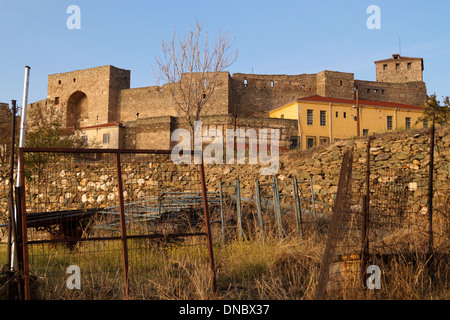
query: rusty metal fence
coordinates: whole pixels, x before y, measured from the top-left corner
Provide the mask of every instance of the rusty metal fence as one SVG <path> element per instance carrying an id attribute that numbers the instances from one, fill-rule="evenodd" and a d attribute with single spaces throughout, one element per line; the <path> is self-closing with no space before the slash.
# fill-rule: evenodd
<path id="1" fill-rule="evenodd" d="M 367 149 L 365 162 L 366 168 L 353 174 L 359 178 L 352 177 L 352 163 L 344 156 L 338 190 L 332 216 L 326 235 L 327 246 L 323 255 L 321 271 L 316 293 L 316 299 L 324 299 L 329 295 L 335 298 L 350 298 L 367 291 L 368 265 L 387 263 L 393 259 L 400 259 L 407 263 L 415 263 L 421 258 L 427 266 L 432 278 L 434 270 L 439 263 L 448 259 L 450 232 L 449 224 L 450 184 L 446 183 L 433 185 L 433 174 L 428 175 L 428 199 L 425 203 L 423 198 L 415 195 L 416 191 L 423 192 L 418 187 L 418 179 L 424 175 L 414 166 L 398 166 L 394 164 L 376 167 L 373 163 L 374 156 L 371 151 L 371 136 L 367 141 Z M 425 168 L 430 173 L 434 172 L 432 157 Z M 346 156 L 350 157 L 353 151 L 348 151 Z"/>
<path id="2" fill-rule="evenodd" d="M 57 149 L 37 149 L 25 148 L 20 150 L 21 176 L 21 201 L 23 244 L 23 271 L 30 276 L 25 278 L 25 297 L 30 298 L 37 297 L 48 299 L 121 299 L 132 296 L 146 298 L 156 297 L 177 298 L 177 294 L 160 288 L 162 279 L 170 277 L 175 282 L 174 287 L 183 285 L 195 269 L 207 267 L 212 271 L 207 290 L 215 290 L 215 271 L 209 221 L 209 212 L 203 166 L 190 164 L 175 165 L 170 158 L 170 151 L 153 150 Z M 146 286 L 142 289 L 142 283 L 151 284 Z"/>

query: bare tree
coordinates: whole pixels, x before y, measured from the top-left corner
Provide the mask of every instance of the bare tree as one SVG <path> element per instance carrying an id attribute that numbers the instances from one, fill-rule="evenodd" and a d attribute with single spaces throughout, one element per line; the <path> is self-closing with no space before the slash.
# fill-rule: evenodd
<path id="1" fill-rule="evenodd" d="M 228 34 L 219 33 L 217 38 L 211 44 L 207 31 L 203 37 L 202 25 L 196 20 L 196 26 L 185 35 L 181 37 L 175 32 L 170 42 L 162 41 L 162 58 L 156 58 L 157 69 L 156 76 L 159 81 L 163 81 L 169 85 L 167 87 L 174 104 L 174 108 L 182 122 L 189 128 L 192 135 L 193 131 L 194 121 L 199 120 L 200 116 L 206 113 L 208 108 L 213 102 L 211 98 L 215 90 L 219 74 L 234 63 L 237 57 L 237 50 L 233 55 L 232 51 L 233 43 L 230 39 Z"/>

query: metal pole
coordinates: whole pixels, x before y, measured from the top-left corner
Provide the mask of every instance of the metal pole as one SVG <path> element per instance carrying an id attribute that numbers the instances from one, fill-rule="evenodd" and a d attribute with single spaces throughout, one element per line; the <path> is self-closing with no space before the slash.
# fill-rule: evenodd
<path id="1" fill-rule="evenodd" d="M 219 182 L 220 201 L 220 206 L 221 224 L 221 229 L 222 243 L 224 246 L 225 242 L 225 230 L 223 204 L 223 196 L 222 181 Z"/>
<path id="2" fill-rule="evenodd" d="M 16 239 L 16 230 L 14 220 L 14 174 L 14 157 L 15 135 L 15 129 L 16 123 L 15 119 L 16 109 L 16 100 L 12 100 L 11 112 L 12 116 L 11 135 L 10 160 L 10 165 L 9 188 L 9 210 L 8 233 L 7 258 L 7 264 L 11 271 L 13 266 L 12 263 L 12 248 L 11 250 L 12 242 L 12 238 Z"/>
<path id="3" fill-rule="evenodd" d="M 357 137 L 360 137 L 360 112 L 359 95 L 359 91 L 357 88 L 356 93 L 356 110 L 357 116 L 356 114 L 357 120 Z"/>
<path id="4" fill-rule="evenodd" d="M 203 159 L 199 165 L 199 168 L 201 183 L 203 203 L 204 212 L 205 216 L 206 231 L 207 235 L 207 242 L 209 257 L 210 265 L 212 280 L 212 290 L 215 295 L 217 290 L 216 281 L 216 275 L 214 259 L 212 239 L 211 231 L 210 226 L 210 221 L 208 204 L 207 195 L 206 182 L 204 170 Z"/>
<path id="5" fill-rule="evenodd" d="M 281 206 L 279 193 L 278 182 L 278 181 L 275 175 L 273 178 L 273 184 L 274 204 L 274 212 L 277 222 L 279 229 L 280 236 L 286 236 L 286 235 L 283 228 L 281 213 Z"/>
<path id="6" fill-rule="evenodd" d="M 260 226 L 261 237 L 263 244 L 264 242 L 264 227 L 262 215 L 261 201 L 261 197 L 259 180 L 258 178 L 255 183 L 255 193 L 256 197 L 257 213 Z"/>
<path id="7" fill-rule="evenodd" d="M 312 205 L 313 213 L 315 221 L 317 221 L 316 214 L 315 202 L 314 191 L 313 186 L 312 175 L 310 175 L 310 181 L 311 193 Z"/>
<path id="8" fill-rule="evenodd" d="M 26 208 L 26 203 L 25 198 L 26 190 L 24 180 L 24 154 L 23 150 L 19 149 L 20 168 L 19 169 L 21 173 L 19 179 L 20 185 L 19 189 L 20 199 L 20 212 L 16 213 L 21 216 L 21 226 L 22 230 L 21 234 L 22 244 L 22 264 L 21 268 L 23 272 L 24 282 L 24 296 L 25 300 L 31 300 L 31 293 L 29 273 L 28 247 L 27 231 Z"/>
<path id="9" fill-rule="evenodd" d="M 367 152 L 366 169 L 366 193 L 363 197 L 363 210 L 362 233 L 362 238 L 361 261 L 361 273 L 363 285 L 365 285 L 366 269 L 369 251 L 369 216 L 370 194 L 370 151 L 371 137 L 368 137 L 367 148 L 366 154 Z"/>
<path id="10" fill-rule="evenodd" d="M 303 236 L 302 223 L 301 212 L 298 195 L 298 186 L 296 177 L 293 177 L 293 182 L 292 180 L 293 186 L 293 192 L 295 208 L 295 212 L 297 220 L 297 226 L 299 233 L 301 239 Z"/>
<path id="11" fill-rule="evenodd" d="M 119 209 L 120 217 L 121 239 L 122 245 L 123 263 L 124 271 L 125 297 L 128 298 L 129 296 L 129 291 L 128 270 L 129 266 L 128 261 L 127 234 L 126 236 L 126 223 L 124 205 L 123 189 L 123 185 L 121 167 L 120 153 L 118 150 L 116 153 L 116 165 L 117 181 L 118 189 Z"/>
<path id="12" fill-rule="evenodd" d="M 243 238 L 244 237 L 242 223 L 241 208 L 241 204 L 240 185 L 240 181 L 238 180 L 236 180 L 236 184 L 235 188 L 236 192 L 236 206 L 237 214 L 238 226 L 239 238 Z"/>
<path id="13" fill-rule="evenodd" d="M 432 126 L 430 132 L 430 147 L 429 170 L 428 193 L 428 202 L 427 200 L 428 212 L 429 233 L 428 252 L 431 255 L 433 251 L 433 230 L 432 226 L 433 206 L 433 180 L 434 160 L 434 156 L 435 134 L 435 114 L 433 111 Z"/>
<path id="14" fill-rule="evenodd" d="M 23 148 L 25 139 L 25 130 L 27 110 L 28 91 L 29 85 L 29 79 L 30 67 L 26 65 L 25 70 L 24 83 L 23 96 L 21 118 L 21 124 L 20 133 L 19 148 Z M 16 253 L 15 247 L 16 245 L 16 239 L 13 239 L 12 243 L 11 254 L 13 255 L 11 258 L 12 266 L 12 270 L 17 268 L 16 264 L 17 258 L 15 257 Z M 20 156 L 18 160 L 17 172 L 16 187 L 20 187 L 20 169 L 21 171 Z M 19 226 L 17 222 L 18 216 L 17 207 L 14 211 L 14 217 L 13 222 L 15 225 L 16 230 L 18 230 Z"/>
<path id="15" fill-rule="evenodd" d="M 27 109 L 28 91 L 29 85 L 29 79 L 30 67 L 26 65 L 25 70 L 25 77 L 24 81 L 23 100 L 22 105 L 21 120 L 20 135 L 19 144 L 19 148 L 24 148 L 25 136 L 26 125 Z M 20 172 L 18 172 L 17 177 L 17 186 L 20 186 Z M 20 168 L 20 160 L 19 158 L 19 163 L 18 168 Z"/>

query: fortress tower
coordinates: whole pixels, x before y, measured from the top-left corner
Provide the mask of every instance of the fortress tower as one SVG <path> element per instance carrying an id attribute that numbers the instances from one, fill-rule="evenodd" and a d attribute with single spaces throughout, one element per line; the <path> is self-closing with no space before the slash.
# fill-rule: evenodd
<path id="1" fill-rule="evenodd" d="M 422 75 L 424 68 L 423 59 L 421 58 L 404 57 L 397 54 L 393 54 L 392 58 L 383 60 L 375 61 L 376 69 L 376 81 L 379 82 L 404 83 L 407 82 L 423 82 L 423 75 Z"/>

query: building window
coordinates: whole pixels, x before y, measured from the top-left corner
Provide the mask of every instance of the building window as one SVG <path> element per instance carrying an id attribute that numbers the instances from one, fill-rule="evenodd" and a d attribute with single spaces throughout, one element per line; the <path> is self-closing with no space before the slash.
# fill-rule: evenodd
<path id="1" fill-rule="evenodd" d="M 73 82 L 76 82 L 76 78 L 73 78 Z"/>
<path id="2" fill-rule="evenodd" d="M 274 81 L 271 81 L 271 87 L 274 87 Z"/>
<path id="3" fill-rule="evenodd" d="M 383 70 L 386 71 L 387 69 L 387 64 L 384 64 L 383 66 Z"/>
<path id="4" fill-rule="evenodd" d="M 427 120 L 423 120 L 423 128 L 428 128 L 428 121 Z"/>
<path id="5" fill-rule="evenodd" d="M 343 118 L 346 118 L 346 112 L 343 112 Z"/>
<path id="6" fill-rule="evenodd" d="M 316 146 L 316 137 L 308 136 L 306 138 L 307 145 L 307 149 L 310 149 Z"/>
<path id="7" fill-rule="evenodd" d="M 58 80 L 58 84 L 60 85 L 61 84 L 61 80 Z"/>
<path id="8" fill-rule="evenodd" d="M 410 70 L 411 68 L 411 62 L 407 63 L 407 69 Z"/>
<path id="9" fill-rule="evenodd" d="M 320 113 L 320 126 L 326 126 L 326 111 L 321 110 Z"/>
<path id="10" fill-rule="evenodd" d="M 369 134 L 369 130 L 367 129 L 363 129 L 363 136 L 367 137 Z"/>
<path id="11" fill-rule="evenodd" d="M 110 142 L 110 135 L 109 133 L 105 133 L 104 135 L 103 133 L 103 144 L 109 144 Z"/>
<path id="12" fill-rule="evenodd" d="M 55 104 L 59 104 L 59 97 L 55 97 Z"/>
<path id="13" fill-rule="evenodd" d="M 320 145 L 324 145 L 329 144 L 329 137 L 320 137 Z"/>
<path id="14" fill-rule="evenodd" d="M 338 118 L 338 112 L 336 110 L 336 118 Z"/>
<path id="15" fill-rule="evenodd" d="M 283 113 L 280 117 L 280 118 L 284 119 L 284 115 Z"/>
<path id="16" fill-rule="evenodd" d="M 400 69 L 400 65 L 398 62 L 396 65 L 396 70 L 399 70 Z"/>
<path id="17" fill-rule="evenodd" d="M 343 82 L 344 81 L 340 80 L 340 86 L 343 86 Z"/>
<path id="18" fill-rule="evenodd" d="M 309 109 L 307 111 L 307 125 L 313 125 L 313 110 Z"/>
<path id="19" fill-rule="evenodd" d="M 391 116 L 387 116 L 387 130 L 392 130 L 393 128 L 393 117 Z"/>
<path id="20" fill-rule="evenodd" d="M 300 139 L 300 137 L 298 136 L 291 136 L 290 139 L 290 149 L 299 149 L 300 147 L 299 143 Z"/>
<path id="21" fill-rule="evenodd" d="M 244 79 L 244 87 L 247 87 L 248 83 L 248 80 L 246 79 Z"/>
<path id="22" fill-rule="evenodd" d="M 405 126 L 407 130 L 410 129 L 411 129 L 411 119 L 410 117 L 406 117 L 405 120 Z"/>

